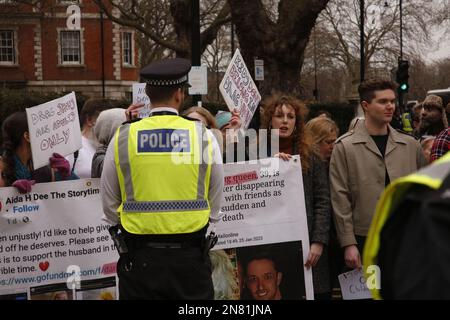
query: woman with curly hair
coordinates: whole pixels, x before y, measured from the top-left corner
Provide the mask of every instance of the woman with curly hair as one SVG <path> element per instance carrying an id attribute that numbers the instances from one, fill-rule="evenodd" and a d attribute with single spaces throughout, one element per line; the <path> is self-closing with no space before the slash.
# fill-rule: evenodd
<path id="1" fill-rule="evenodd" d="M 3 154 L 2 161 L 4 166 L 2 175 L 5 181 L 6 186 L 14 186 L 22 193 L 26 193 L 31 191 L 31 187 L 34 183 L 58 181 L 63 180 L 77 179 L 79 178 L 70 171 L 70 164 L 62 155 L 55 153 L 49 158 L 50 166 L 48 166 L 34 170 L 32 159 L 31 145 L 26 113 L 24 112 L 15 112 L 5 119 L 2 126 L 3 140 Z"/>
<path id="2" fill-rule="evenodd" d="M 330 212 L 331 208 L 328 178 L 326 165 L 314 151 L 310 137 L 306 134 L 304 120 L 308 112 L 306 106 L 299 100 L 291 96 L 274 94 L 263 103 L 264 114 L 262 128 L 268 129 L 270 135 L 273 129 L 278 129 L 279 141 L 279 154 L 273 154 L 269 150 L 269 156 L 278 156 L 287 162 L 293 155 L 300 155 L 302 171 L 307 219 L 310 243 L 310 249 L 305 266 L 312 269 L 315 299 L 331 299 L 330 289 L 327 250 L 323 247 L 328 246 L 330 222 Z"/>

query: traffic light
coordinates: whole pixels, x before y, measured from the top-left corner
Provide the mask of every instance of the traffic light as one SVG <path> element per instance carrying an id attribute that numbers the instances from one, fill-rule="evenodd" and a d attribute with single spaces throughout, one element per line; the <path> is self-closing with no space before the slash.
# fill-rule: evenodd
<path id="1" fill-rule="evenodd" d="M 398 89 L 400 93 L 404 93 L 408 92 L 409 86 L 408 82 L 409 76 L 409 72 L 408 74 L 409 68 L 409 62 L 406 60 L 399 60 L 398 63 L 398 67 L 396 76 L 396 80 L 399 85 L 399 89 Z"/>

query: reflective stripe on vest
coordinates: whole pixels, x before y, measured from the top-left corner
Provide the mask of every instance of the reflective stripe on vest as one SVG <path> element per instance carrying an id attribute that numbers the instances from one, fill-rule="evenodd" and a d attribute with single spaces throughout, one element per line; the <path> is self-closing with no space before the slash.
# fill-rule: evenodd
<path id="1" fill-rule="evenodd" d="M 364 249 L 363 262 L 366 279 L 372 275 L 367 272 L 367 268 L 372 265 L 377 265 L 377 259 L 380 243 L 380 234 L 386 221 L 399 204 L 405 193 L 413 184 L 423 185 L 435 190 L 439 189 L 443 181 L 443 178 L 450 173 L 450 151 L 445 156 L 426 167 L 413 174 L 397 179 L 389 185 L 383 193 L 377 205 L 376 210 L 368 234 Z M 375 288 L 369 288 L 374 299 L 381 299 L 379 290 Z"/>
<path id="2" fill-rule="evenodd" d="M 209 217 L 209 203 L 207 199 L 211 169 L 212 149 L 212 142 L 201 122 L 188 120 L 175 116 L 156 116 L 131 124 L 123 125 L 119 130 L 116 136 L 116 163 L 122 195 L 122 204 L 118 209 L 123 227 L 130 233 L 141 234 L 172 234 L 196 232 L 207 224 Z M 139 133 L 147 133 L 153 130 L 172 133 L 178 130 L 183 131 L 188 138 L 188 150 L 179 152 L 158 147 L 150 153 L 144 150 L 139 149 Z M 170 159 L 171 153 L 186 153 L 189 163 L 177 164 Z M 195 183 L 196 189 L 192 189 L 193 185 L 191 180 L 185 181 L 186 175 L 177 176 L 175 172 L 188 172 L 187 177 L 192 177 L 196 171 Z M 143 167 L 144 163 L 152 168 L 155 175 L 151 177 Z M 163 186 L 152 180 L 163 181 Z M 190 186 L 188 190 L 183 189 L 183 185 Z M 167 135 L 165 142 L 169 143 L 168 137 L 173 138 Z M 158 190 L 159 186 L 166 191 Z M 155 157 L 160 160 L 153 161 Z"/>
<path id="3" fill-rule="evenodd" d="M 409 133 L 413 131 L 413 129 L 411 123 L 411 118 L 410 113 L 404 113 L 402 116 L 402 130 Z"/>

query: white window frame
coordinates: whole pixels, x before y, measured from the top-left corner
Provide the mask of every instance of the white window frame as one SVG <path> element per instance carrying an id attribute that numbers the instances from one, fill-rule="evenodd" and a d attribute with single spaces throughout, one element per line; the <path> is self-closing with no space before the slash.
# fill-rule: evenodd
<path id="1" fill-rule="evenodd" d="M 58 36 L 58 56 L 59 66 L 72 66 L 70 67 L 77 66 L 84 66 L 84 27 L 79 30 L 71 30 L 64 28 L 57 28 Z M 62 33 L 64 32 L 79 32 L 79 61 L 63 61 L 62 46 Z"/>
<path id="2" fill-rule="evenodd" d="M 12 32 L 12 38 L 13 44 L 12 42 L 13 56 L 13 61 L 4 61 L 0 60 L 0 66 L 17 66 L 18 64 L 18 45 L 17 28 L 13 27 L 11 28 L 2 28 L 1 27 L 0 32 Z M 0 41 L 0 45 L 1 47 L 1 43 Z"/>
<path id="3" fill-rule="evenodd" d="M 135 65 L 135 48 L 134 50 L 135 44 L 134 35 L 134 31 L 128 30 L 123 30 L 121 36 L 122 50 L 122 65 L 125 67 L 134 67 Z M 126 62 L 125 59 L 126 58 L 125 51 L 125 37 L 126 33 L 130 35 L 130 54 L 131 62 Z"/>

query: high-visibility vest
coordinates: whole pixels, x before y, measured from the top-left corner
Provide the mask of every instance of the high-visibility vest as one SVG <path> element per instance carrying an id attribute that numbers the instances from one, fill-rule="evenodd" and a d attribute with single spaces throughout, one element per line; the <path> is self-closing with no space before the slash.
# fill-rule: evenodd
<path id="1" fill-rule="evenodd" d="M 377 205 L 375 214 L 372 221 L 368 234 L 364 249 L 363 258 L 363 263 L 367 279 L 370 275 L 367 271 L 369 266 L 373 265 L 377 265 L 377 260 L 380 244 L 380 235 L 387 220 L 402 200 L 405 193 L 413 184 L 422 185 L 434 190 L 436 190 L 440 188 L 446 175 L 450 172 L 450 151 L 445 156 L 426 167 L 413 174 L 397 179 L 389 185 L 383 193 Z M 370 288 L 373 299 L 381 299 L 379 290 L 375 288 Z M 383 276 L 381 269 L 381 277 Z"/>
<path id="2" fill-rule="evenodd" d="M 410 113 L 403 113 L 402 118 L 402 130 L 408 133 L 411 133 L 413 130 L 411 123 L 411 117 Z"/>
<path id="3" fill-rule="evenodd" d="M 122 202 L 118 209 L 121 224 L 128 233 L 143 235 L 148 234 L 186 234 L 198 231 L 206 226 L 209 220 L 210 208 L 208 197 L 211 170 L 212 154 L 212 142 L 210 136 L 206 134 L 206 129 L 200 121 L 190 121 L 175 115 L 159 115 L 149 117 L 134 123 L 122 125 L 116 133 L 115 148 L 115 161 L 121 193 Z"/>

